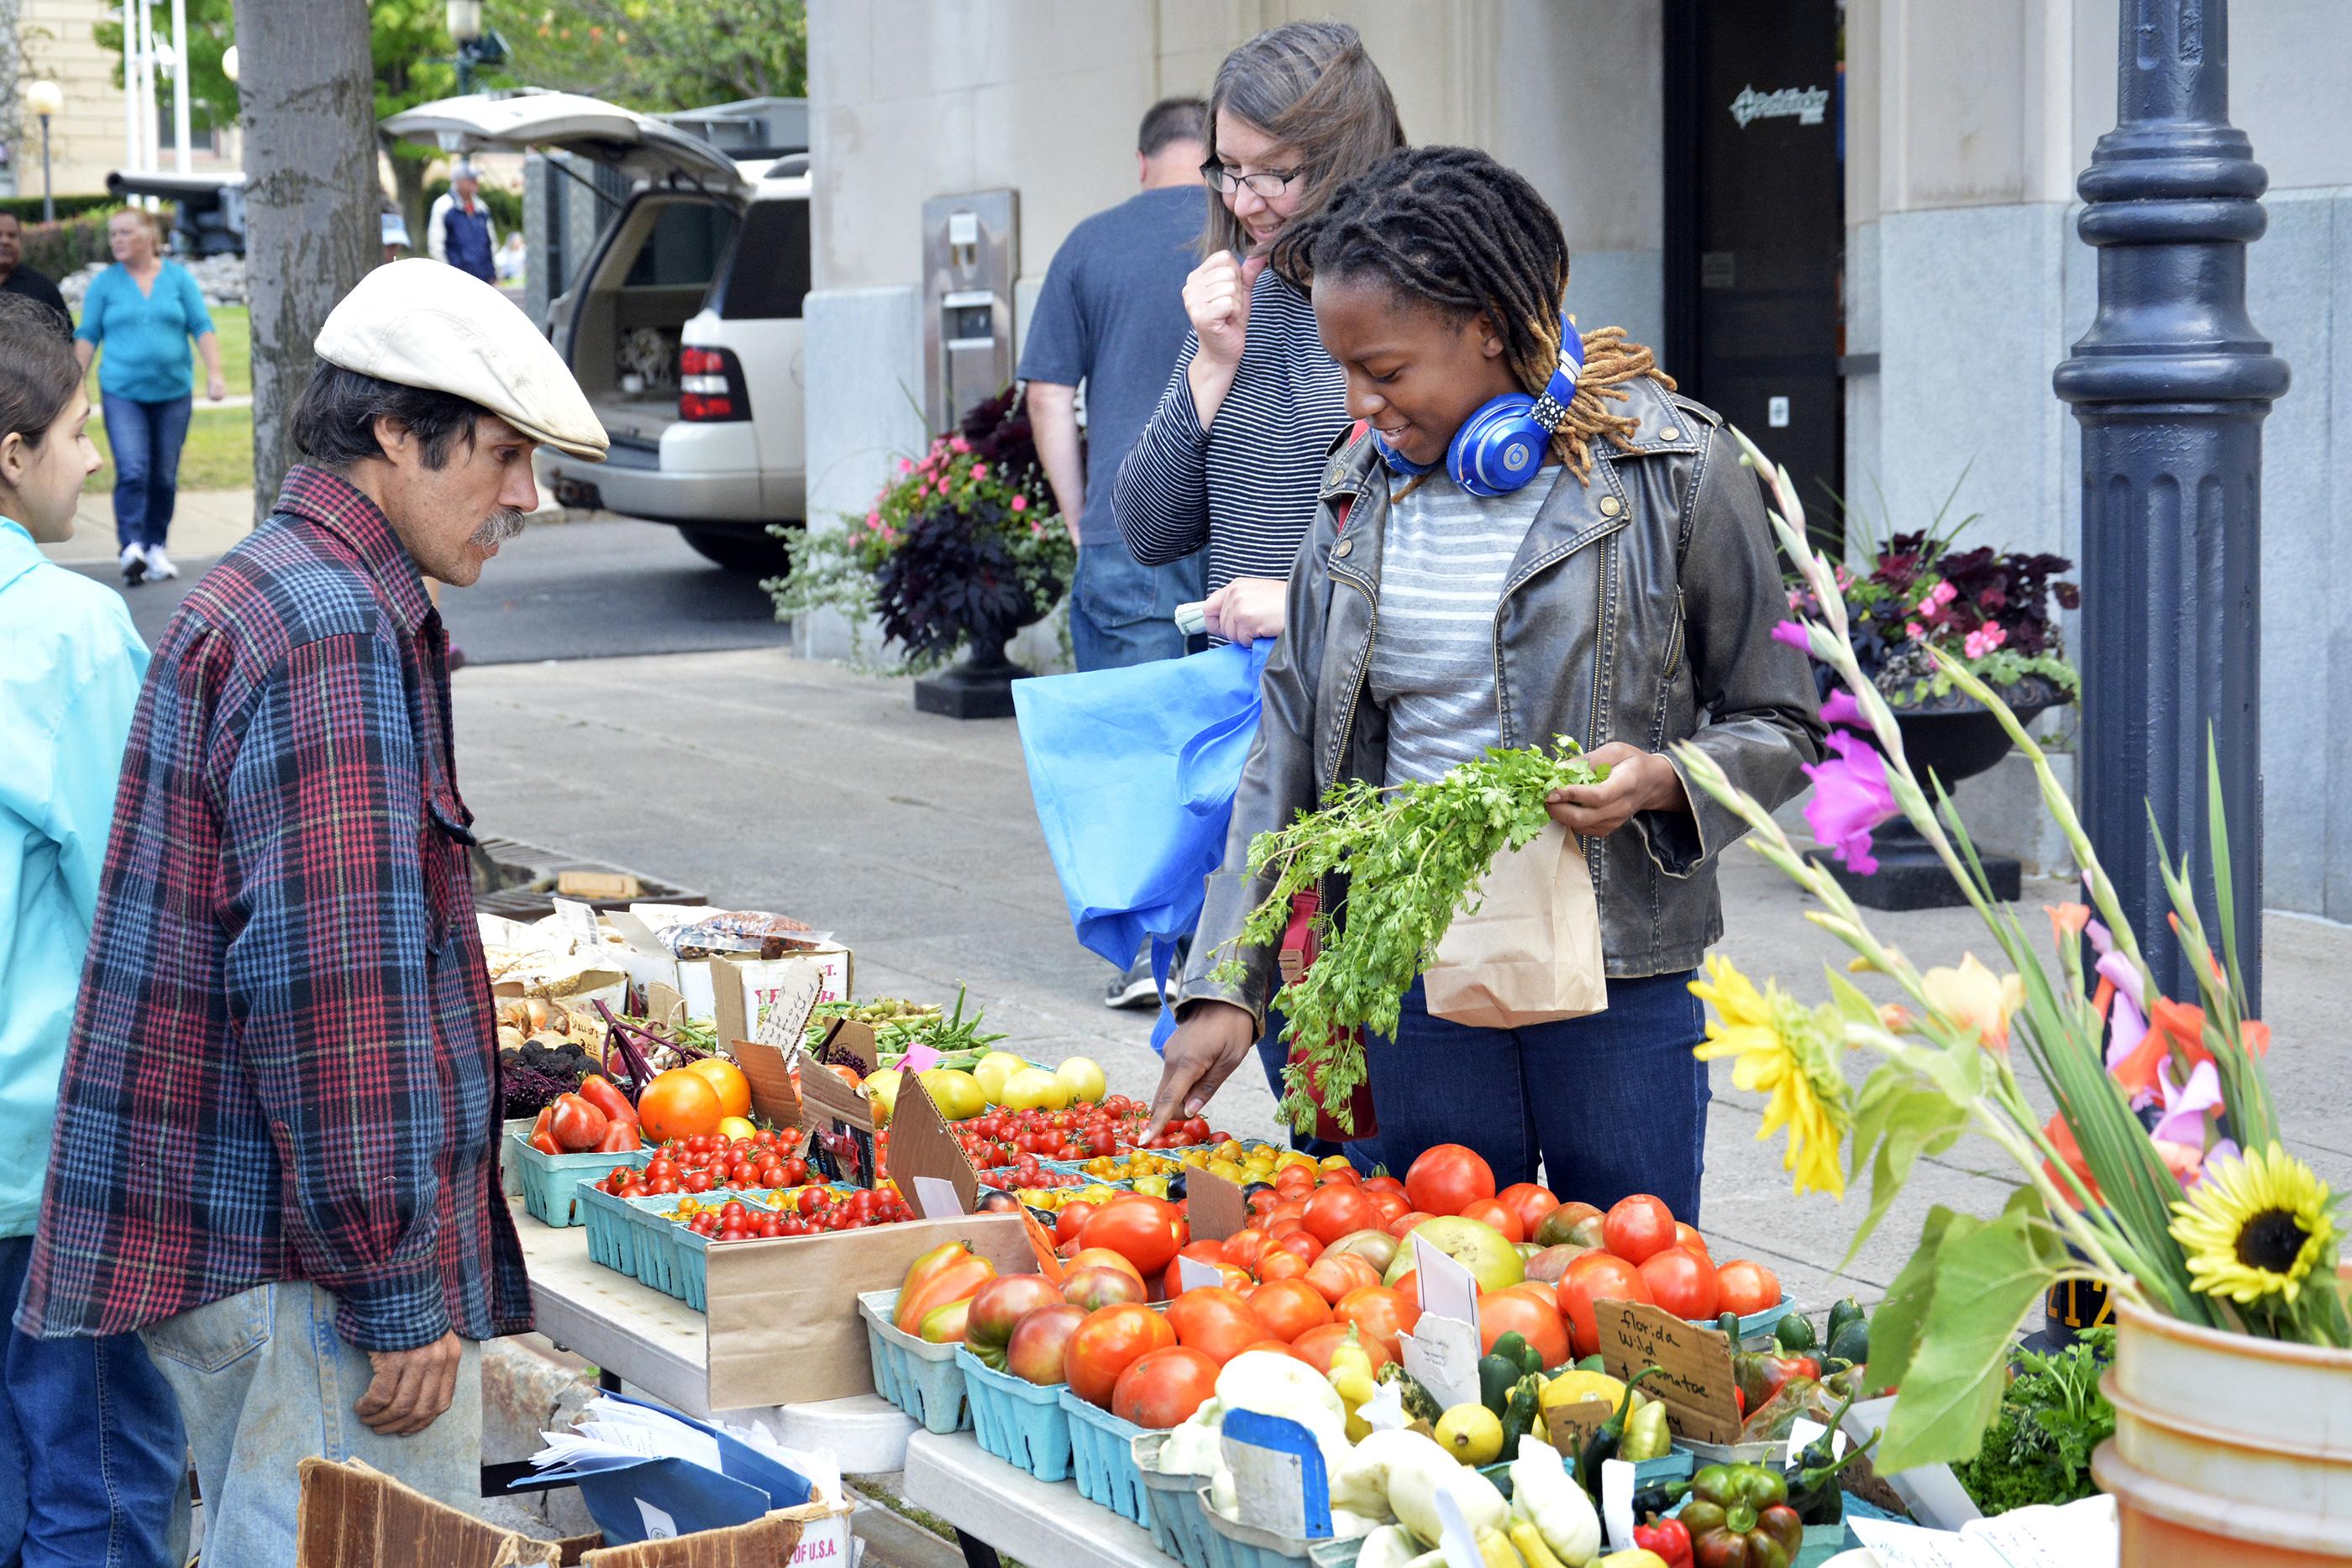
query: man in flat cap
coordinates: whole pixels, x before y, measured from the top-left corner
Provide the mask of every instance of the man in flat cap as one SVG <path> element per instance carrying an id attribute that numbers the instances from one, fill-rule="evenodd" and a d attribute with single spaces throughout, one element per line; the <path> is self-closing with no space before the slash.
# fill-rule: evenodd
<path id="1" fill-rule="evenodd" d="M 531 1326 L 521 1254 L 500 1190 L 495 1028 L 467 873 L 471 817 L 456 786 L 445 632 L 423 580 L 469 585 L 536 502 L 530 454 L 543 441 L 578 456 L 602 457 L 606 436 L 555 350 L 492 287 L 422 258 L 379 267 L 336 306 L 316 339 L 319 364 L 294 413 L 294 438 L 308 460 L 288 474 L 274 514 L 191 591 L 162 635 L 135 711 L 63 1081 L 47 1183 L 18 1324 L 48 1336 L 140 1331 L 182 1406 L 205 1501 L 205 1563 L 291 1563 L 301 1457 L 356 1458 L 457 1507 L 478 1498 L 479 1341 Z"/>

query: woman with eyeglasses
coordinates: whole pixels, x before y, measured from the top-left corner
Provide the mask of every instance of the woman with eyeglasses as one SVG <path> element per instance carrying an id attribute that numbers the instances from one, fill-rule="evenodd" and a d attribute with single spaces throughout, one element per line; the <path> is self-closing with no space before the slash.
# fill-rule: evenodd
<path id="1" fill-rule="evenodd" d="M 1289 23 L 1256 36 L 1226 57 L 1211 88 L 1204 177 L 1223 202 L 1211 207 L 1202 264 L 1189 276 L 1182 297 L 1192 329 L 1162 402 L 1119 469 L 1114 514 L 1129 549 L 1145 565 L 1170 564 L 1206 547 L 1207 629 L 1216 639 L 1246 643 L 1280 634 L 1285 620 L 1285 583 L 1314 517 L 1322 463 L 1334 439 L 1347 429 L 1345 375 L 1323 348 L 1307 296 L 1265 267 L 1272 243 L 1286 225 L 1319 212 L 1338 187 L 1405 143 L 1391 93 L 1352 26 L 1329 21 Z"/>

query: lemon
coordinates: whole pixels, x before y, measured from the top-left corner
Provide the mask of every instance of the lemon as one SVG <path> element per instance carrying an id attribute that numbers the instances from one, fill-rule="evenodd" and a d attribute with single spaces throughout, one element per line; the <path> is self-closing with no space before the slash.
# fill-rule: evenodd
<path id="1" fill-rule="evenodd" d="M 1073 1101 L 1083 1103 L 1096 1103 L 1103 1100 L 1107 1092 L 1107 1080 L 1103 1069 L 1092 1060 L 1083 1057 L 1071 1057 L 1055 1068 L 1055 1073 L 1069 1090 Z"/>
<path id="2" fill-rule="evenodd" d="M 1462 1464 L 1474 1468 L 1495 1462 L 1501 1451 L 1503 1437 L 1500 1417 L 1477 1403 L 1464 1403 L 1444 1412 L 1435 1428 L 1435 1440 Z"/>

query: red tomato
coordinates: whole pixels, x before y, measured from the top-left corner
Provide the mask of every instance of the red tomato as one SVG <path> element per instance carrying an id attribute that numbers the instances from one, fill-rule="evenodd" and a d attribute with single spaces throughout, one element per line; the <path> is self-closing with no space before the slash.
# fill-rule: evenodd
<path id="1" fill-rule="evenodd" d="M 1539 1353 L 1543 1368 L 1559 1367 L 1569 1360 L 1569 1330 L 1557 1308 L 1519 1289 L 1481 1294 L 1477 1303 L 1483 1354 L 1491 1351 L 1496 1339 L 1505 1332 L 1517 1332 Z"/>
<path id="2" fill-rule="evenodd" d="M 1320 1257 L 1325 1245 L 1304 1228 L 1280 1236 L 1275 1242 L 1272 1249 L 1291 1252 L 1310 1265 Z"/>
<path id="3" fill-rule="evenodd" d="M 1415 1305 L 1416 1312 L 1419 1309 L 1417 1270 L 1408 1270 L 1387 1286 Z"/>
<path id="4" fill-rule="evenodd" d="M 1417 1299 L 1390 1288 L 1375 1285 L 1352 1291 L 1334 1304 L 1334 1320 L 1354 1325 L 1368 1343 L 1378 1341 L 1386 1346 L 1392 1357 L 1398 1354 L 1398 1335 L 1410 1331 L 1421 1314 Z"/>
<path id="5" fill-rule="evenodd" d="M 1126 1257 L 1146 1277 L 1164 1271 L 1181 1247 L 1189 1239 L 1189 1229 L 1175 1204 L 1144 1195 L 1119 1193 L 1088 1218 L 1081 1235 L 1086 1248 L 1107 1248 Z"/>
<path id="6" fill-rule="evenodd" d="M 1118 1376 L 1109 1406 L 1116 1416 L 1147 1428 L 1166 1429 L 1181 1424 L 1213 1396 L 1221 1363 L 1201 1351 L 1179 1345 L 1149 1352 L 1134 1361 Z"/>
<path id="7" fill-rule="evenodd" d="M 1374 1228 L 1378 1222 L 1379 1207 L 1370 1196 L 1350 1183 L 1339 1182 L 1323 1186 L 1308 1199 L 1302 1217 L 1307 1232 L 1326 1246 L 1356 1230 Z"/>
<path id="8" fill-rule="evenodd" d="M 1592 1303 L 1597 1300 L 1608 1299 L 1656 1304 L 1639 1269 L 1609 1252 L 1587 1252 L 1573 1260 L 1556 1288 L 1557 1305 L 1570 1324 L 1571 1354 L 1579 1358 L 1598 1353 L 1600 1343 L 1598 1325 Z"/>
<path id="9" fill-rule="evenodd" d="M 1769 1310 L 1781 1303 L 1781 1288 L 1776 1275 L 1764 1266 L 1747 1260 L 1737 1260 L 1721 1266 L 1717 1272 L 1718 1293 L 1717 1312 L 1734 1312 L 1743 1316 Z"/>
<path id="10" fill-rule="evenodd" d="M 1251 1305 L 1227 1288 L 1197 1288 L 1179 1295 L 1170 1303 L 1166 1316 L 1176 1333 L 1178 1343 L 1206 1354 L 1220 1365 L 1269 1334 L 1265 1324 Z"/>
<path id="11" fill-rule="evenodd" d="M 1442 1216 L 1458 1215 L 1468 1203 L 1495 1197 L 1496 1186 L 1490 1166 L 1474 1151 L 1461 1145 L 1447 1144 L 1432 1146 L 1413 1161 L 1405 1176 L 1406 1194 L 1415 1208 Z"/>
<path id="12" fill-rule="evenodd" d="M 1369 1193 L 1389 1193 L 1400 1197 L 1405 1197 L 1406 1191 L 1403 1182 L 1391 1175 L 1382 1174 L 1364 1178 L 1362 1187 Z"/>
<path id="13" fill-rule="evenodd" d="M 1263 1283 L 1248 1303 L 1265 1323 L 1269 1336 L 1294 1343 L 1301 1333 L 1332 1321 L 1332 1309 L 1322 1294 L 1302 1279 L 1283 1279 Z"/>
<path id="14" fill-rule="evenodd" d="M 1251 1353 L 1271 1353 L 1286 1354 L 1299 1360 L 1293 1346 L 1276 1339 L 1268 1338 L 1248 1345 L 1245 1350 Z"/>
<path id="15" fill-rule="evenodd" d="M 1382 1190 L 1368 1194 L 1380 1216 L 1372 1228 L 1382 1228 L 1411 1209 L 1410 1201 L 1402 1194 Z"/>
<path id="16" fill-rule="evenodd" d="M 1140 1304 L 1126 1303 L 1104 1307 L 1089 1313 L 1072 1334 L 1065 1356 L 1071 1392 L 1088 1402 L 1108 1409 L 1120 1374 L 1150 1351 L 1175 1346 L 1177 1333 L 1162 1314 Z"/>
<path id="17" fill-rule="evenodd" d="M 1227 1239 L 1222 1245 L 1225 1262 L 1246 1270 L 1253 1268 L 1260 1260 L 1268 1243 L 1268 1237 L 1263 1230 L 1244 1229 Z"/>
<path id="18" fill-rule="evenodd" d="M 1538 1225 L 1559 1203 L 1555 1195 L 1547 1188 L 1534 1183 L 1516 1183 L 1499 1192 L 1496 1197 L 1518 1216 L 1524 1239 L 1532 1239 Z"/>
<path id="19" fill-rule="evenodd" d="M 1303 1278 L 1309 1266 L 1308 1262 L 1294 1252 L 1276 1248 L 1268 1249 L 1257 1264 L 1256 1274 L 1261 1281 L 1297 1281 Z"/>
<path id="20" fill-rule="evenodd" d="M 1375 1373 L 1393 1358 L 1385 1342 L 1361 1333 L 1349 1324 L 1335 1322 L 1316 1327 L 1300 1335 L 1291 1347 L 1294 1354 L 1328 1377 L 1334 1354 L 1353 1334 L 1370 1360 Z"/>
<path id="21" fill-rule="evenodd" d="M 1346 1254 L 1327 1254 L 1314 1261 L 1302 1278 L 1333 1305 L 1353 1291 L 1379 1284 L 1381 1276 L 1365 1260 Z"/>
<path id="22" fill-rule="evenodd" d="M 1675 1227 L 1675 1245 L 1686 1248 L 1704 1256 L 1709 1256 L 1709 1250 L 1704 1239 L 1695 1228 L 1684 1222 L 1676 1221 Z"/>
<path id="23" fill-rule="evenodd" d="M 1075 1200 L 1066 1204 L 1058 1213 L 1055 1228 L 1055 1237 L 1057 1241 L 1068 1241 L 1079 1237 L 1088 1218 L 1094 1213 L 1097 1206 L 1082 1200 Z"/>
<path id="24" fill-rule="evenodd" d="M 1604 1223 L 1603 1235 L 1606 1250 L 1636 1266 L 1654 1254 L 1675 1244 L 1675 1221 L 1668 1207 L 1661 1199 L 1644 1193 L 1624 1197 L 1608 1211 Z"/>
<path id="25" fill-rule="evenodd" d="M 1487 1225 L 1501 1234 L 1506 1240 L 1515 1245 L 1525 1239 L 1525 1232 L 1516 1211 L 1495 1198 L 1484 1198 L 1468 1203 L 1459 1211 L 1462 1217 Z"/>
<path id="26" fill-rule="evenodd" d="M 1675 1247 L 1652 1254 L 1638 1268 L 1655 1305 L 1680 1317 L 1696 1321 L 1711 1321 L 1718 1314 L 1718 1289 L 1715 1269 L 1703 1253 L 1681 1247 Z"/>
<path id="27" fill-rule="evenodd" d="M 1412 1209 L 1390 1220 L 1384 1228 L 1389 1234 L 1401 1239 L 1409 1235 L 1410 1231 L 1420 1224 L 1437 1216 L 1417 1209 Z"/>
<path id="28" fill-rule="evenodd" d="M 1136 1264 L 1120 1252 L 1099 1246 L 1083 1246 L 1069 1257 L 1066 1272 L 1073 1276 L 1080 1270 L 1090 1267 L 1108 1267 L 1117 1269 L 1132 1276 L 1139 1284 L 1146 1283 L 1143 1273 Z"/>

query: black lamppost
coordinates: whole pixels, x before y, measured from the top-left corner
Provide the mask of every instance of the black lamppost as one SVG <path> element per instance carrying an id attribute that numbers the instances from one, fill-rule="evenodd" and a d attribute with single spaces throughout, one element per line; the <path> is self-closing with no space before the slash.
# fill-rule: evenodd
<path id="1" fill-rule="evenodd" d="M 509 57 L 503 41 L 497 33 L 485 27 L 483 0 L 446 0 L 445 20 L 457 49 L 455 61 L 459 96 L 473 92 L 473 72 L 478 68 L 495 68 L 505 64 Z"/>
<path id="2" fill-rule="evenodd" d="M 2149 825 L 2150 812 L 2169 852 L 2194 860 L 2207 932 L 2219 951 L 2207 834 L 2209 732 L 2230 814 L 2234 908 L 2250 1011 L 2260 1008 L 2262 880 L 2259 638 L 2261 422 L 2289 384 L 2288 369 L 2245 312 L 2245 246 L 2264 233 L 2266 173 L 2227 117 L 2227 0 L 2120 0 L 2118 125 L 2101 138 L 2079 183 L 2081 238 L 2098 250 L 2098 314 L 2053 381 L 2083 427 L 2083 716 L 2079 739 L 2085 826 L 2168 996 L 2193 1002 L 2199 988 L 2164 923 L 2169 906 Z"/>

